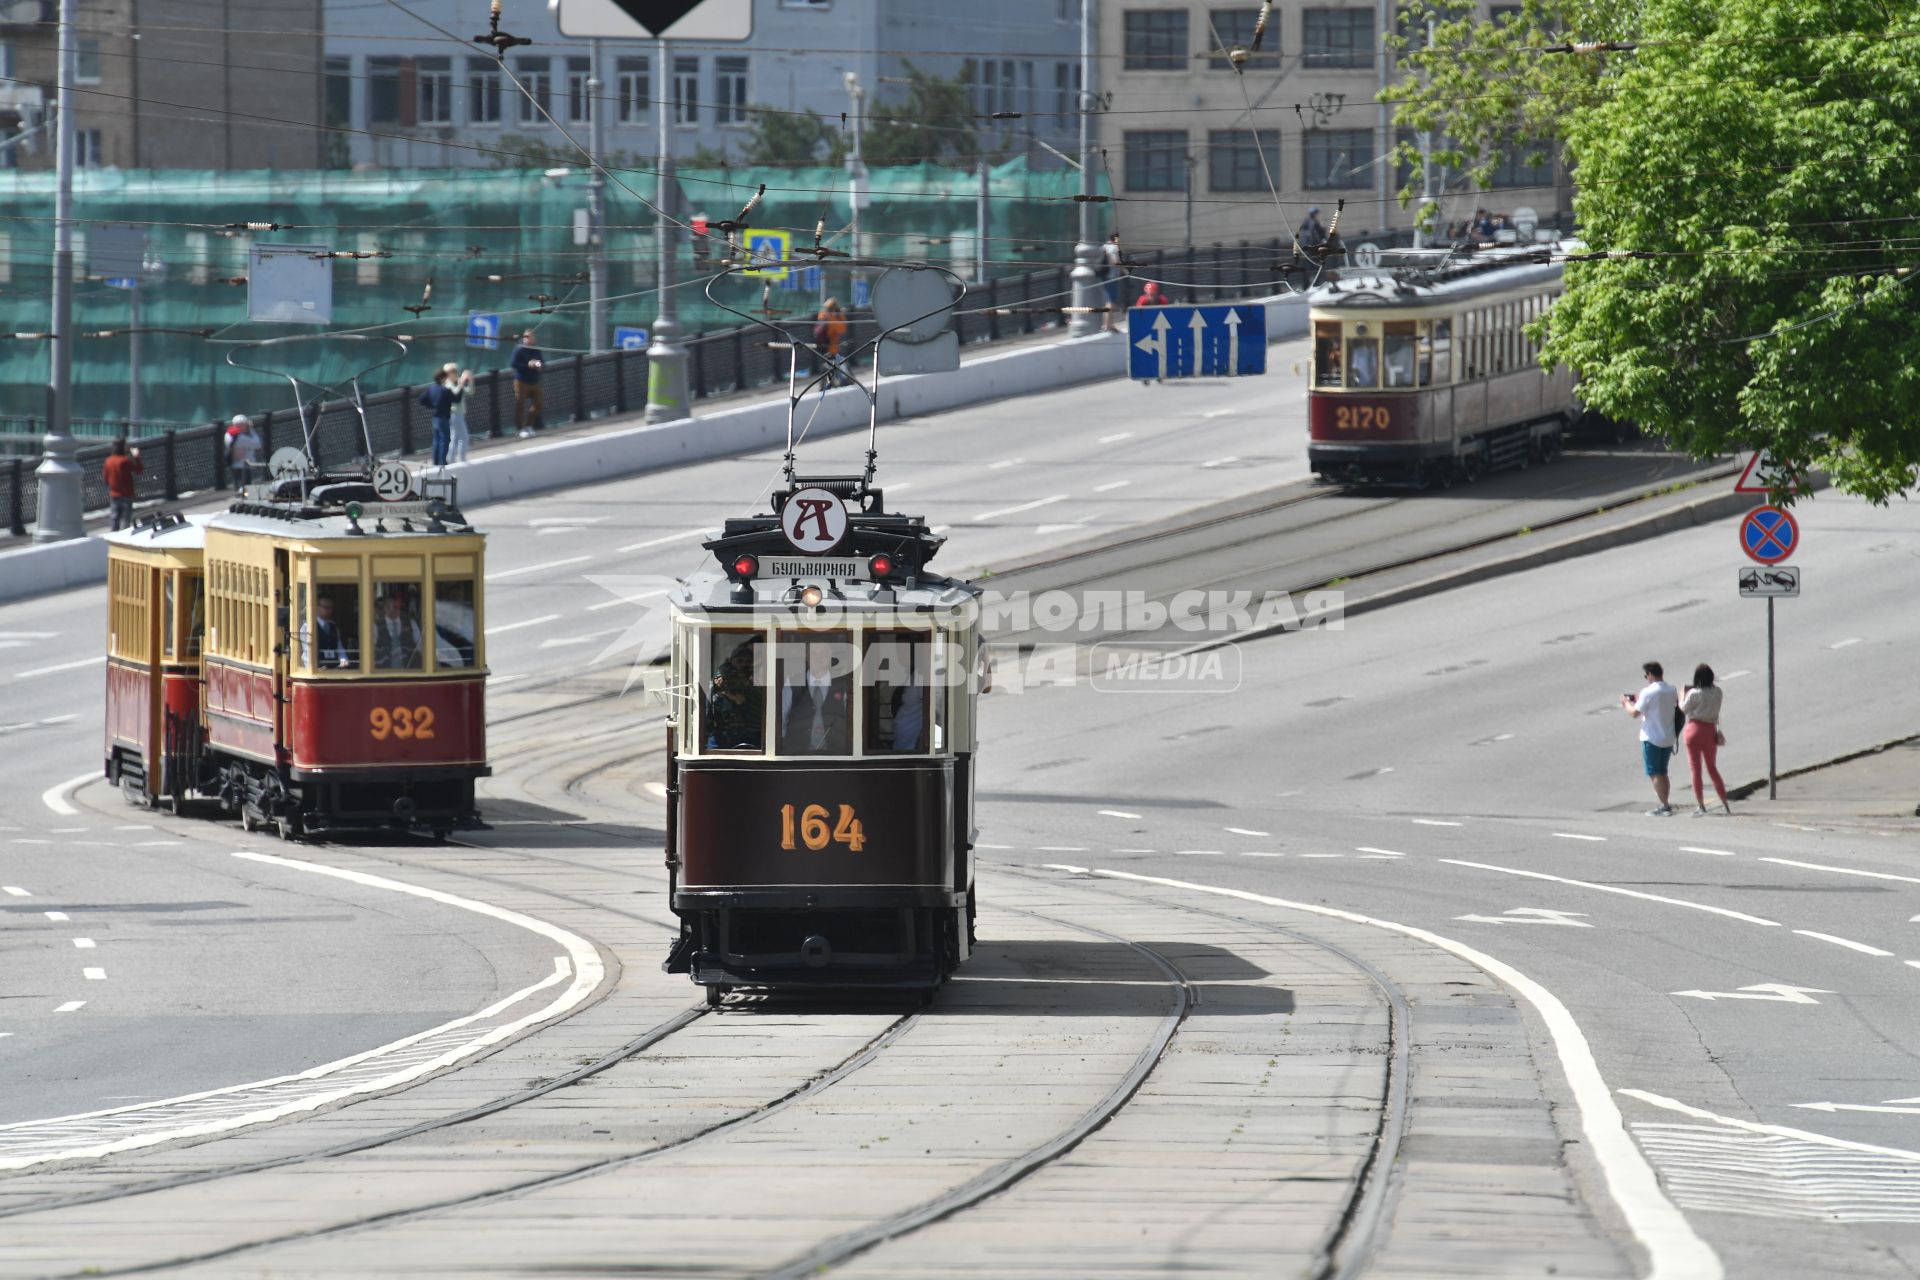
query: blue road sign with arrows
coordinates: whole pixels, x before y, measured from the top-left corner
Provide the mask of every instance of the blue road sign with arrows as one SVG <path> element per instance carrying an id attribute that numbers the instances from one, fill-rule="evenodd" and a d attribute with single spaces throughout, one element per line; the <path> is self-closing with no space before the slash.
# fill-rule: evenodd
<path id="1" fill-rule="evenodd" d="M 1205 376 L 1235 376 L 1265 374 L 1266 368 L 1266 316 L 1262 304 L 1231 306 L 1136 306 L 1128 311 L 1129 377 L 1142 380 Z"/>
<path id="2" fill-rule="evenodd" d="M 470 312 L 466 332 L 466 346 L 496 351 L 499 347 L 500 317 L 497 313 Z"/>
<path id="3" fill-rule="evenodd" d="M 649 344 L 649 331 L 646 327 L 616 326 L 614 330 L 614 347 L 620 350 L 645 350 Z"/>

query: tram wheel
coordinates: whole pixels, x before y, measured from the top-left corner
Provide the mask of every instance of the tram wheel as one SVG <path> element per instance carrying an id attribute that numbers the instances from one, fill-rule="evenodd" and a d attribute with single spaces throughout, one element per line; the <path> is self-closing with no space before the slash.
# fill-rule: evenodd
<path id="1" fill-rule="evenodd" d="M 1486 460 L 1484 452 L 1480 450 L 1476 450 L 1464 456 L 1463 465 L 1465 478 L 1468 483 L 1474 483 L 1484 476 L 1486 469 Z"/>
<path id="2" fill-rule="evenodd" d="M 1430 468 L 1424 463 L 1415 464 L 1410 482 L 1412 488 L 1417 492 L 1426 490 L 1432 485 L 1432 473 Z"/>
<path id="3" fill-rule="evenodd" d="M 1443 459 L 1434 461 L 1433 465 L 1437 486 L 1443 490 L 1451 489 L 1455 481 L 1457 465 L 1452 459 Z"/>
<path id="4" fill-rule="evenodd" d="M 705 988 L 705 1000 L 707 1007 L 716 1008 L 721 1006 L 726 996 L 731 992 L 731 988 L 723 985 L 710 985 Z"/>
<path id="5" fill-rule="evenodd" d="M 299 824 L 296 819 L 285 817 L 280 817 L 273 820 L 276 832 L 282 841 L 291 842 L 301 833 Z"/>
<path id="6" fill-rule="evenodd" d="M 240 819 L 243 832 L 252 833 L 255 829 L 255 823 L 251 811 L 243 802 L 240 811 Z"/>

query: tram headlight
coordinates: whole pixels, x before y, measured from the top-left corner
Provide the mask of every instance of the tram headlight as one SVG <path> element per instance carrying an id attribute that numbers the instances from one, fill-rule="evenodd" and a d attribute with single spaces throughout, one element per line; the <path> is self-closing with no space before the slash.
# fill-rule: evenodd
<path id="1" fill-rule="evenodd" d="M 891 575 L 895 567 L 892 557 L 883 553 L 874 555 L 869 562 L 869 567 L 872 578 L 876 581 L 883 581 Z"/>
<path id="2" fill-rule="evenodd" d="M 752 579 L 757 572 L 758 566 L 757 558 L 750 554 L 741 554 L 735 558 L 731 566 L 736 579 L 741 581 Z"/>
<path id="3" fill-rule="evenodd" d="M 817 586 L 808 586 L 801 592 L 800 599 L 802 604 L 809 608 L 819 607 L 823 599 L 823 591 Z"/>

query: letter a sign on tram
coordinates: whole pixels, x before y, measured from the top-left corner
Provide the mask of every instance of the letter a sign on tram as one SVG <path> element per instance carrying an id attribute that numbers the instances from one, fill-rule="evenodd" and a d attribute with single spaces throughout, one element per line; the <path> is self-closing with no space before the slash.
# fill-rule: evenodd
<path id="1" fill-rule="evenodd" d="M 1787 559 L 1797 547 L 1799 533 L 1797 522 L 1789 512 L 1779 507 L 1763 505 L 1748 512 L 1740 527 L 1740 538 L 1743 551 L 1751 559 L 1761 564 L 1772 565 Z"/>
<path id="2" fill-rule="evenodd" d="M 788 497 L 781 509 L 781 528 L 789 544 L 804 555 L 815 556 L 830 554 L 842 544 L 848 531 L 849 520 L 845 504 L 837 494 L 823 488 L 809 487 L 799 489 Z"/>

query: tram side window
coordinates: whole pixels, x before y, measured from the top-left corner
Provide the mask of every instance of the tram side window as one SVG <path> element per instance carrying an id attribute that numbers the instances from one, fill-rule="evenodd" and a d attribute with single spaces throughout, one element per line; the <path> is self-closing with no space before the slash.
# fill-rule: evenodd
<path id="1" fill-rule="evenodd" d="M 1385 323 L 1383 347 L 1385 387 L 1410 387 L 1415 384 L 1416 334 L 1417 324 L 1413 321 L 1391 321 Z"/>
<path id="2" fill-rule="evenodd" d="M 374 665 L 377 670 L 424 670 L 424 639 L 421 628 L 421 588 L 416 582 L 382 582 L 375 585 L 376 613 L 373 624 L 373 645 Z"/>
<path id="3" fill-rule="evenodd" d="M 703 733 L 702 742 L 705 750 L 761 752 L 764 748 L 765 720 L 765 647 L 763 634 L 735 631 L 713 631 L 708 633 L 709 659 L 705 669 L 713 673 L 702 698 Z"/>
<path id="4" fill-rule="evenodd" d="M 313 664 L 317 670 L 358 668 L 360 664 L 359 642 L 360 630 L 359 590 L 357 583 L 318 583 L 314 589 L 314 615 L 312 627 Z"/>
<path id="5" fill-rule="evenodd" d="M 165 659 L 173 659 L 175 655 L 176 574 L 168 572 L 163 579 L 162 655 Z"/>
<path id="6" fill-rule="evenodd" d="M 1357 336 L 1349 339 L 1347 356 L 1348 366 L 1346 385 L 1351 388 L 1373 388 L 1377 385 L 1378 371 L 1378 339 Z"/>
<path id="7" fill-rule="evenodd" d="M 865 754 L 925 754 L 928 749 L 928 706 L 932 685 L 932 646 L 930 633 L 892 631 L 876 633 L 868 642 L 862 678 L 866 689 L 864 743 Z"/>
<path id="8" fill-rule="evenodd" d="M 1341 328 L 1338 322 L 1319 321 L 1315 326 L 1315 370 L 1314 381 L 1316 386 L 1342 386 L 1341 357 Z"/>
<path id="9" fill-rule="evenodd" d="M 205 623 L 205 579 L 200 573 L 182 574 L 181 585 L 186 626 L 183 650 L 184 659 L 197 659 L 201 657 Z"/>
<path id="10" fill-rule="evenodd" d="M 475 609 L 475 583 L 470 579 L 437 579 L 435 583 L 434 631 L 436 665 L 441 668 L 464 668 L 476 665 L 477 616 Z"/>
<path id="11" fill-rule="evenodd" d="M 833 756 L 851 754 L 856 663 L 852 643 L 845 632 L 826 632 L 804 638 L 782 640 L 779 652 L 780 694 L 777 749 L 783 755 Z"/>

